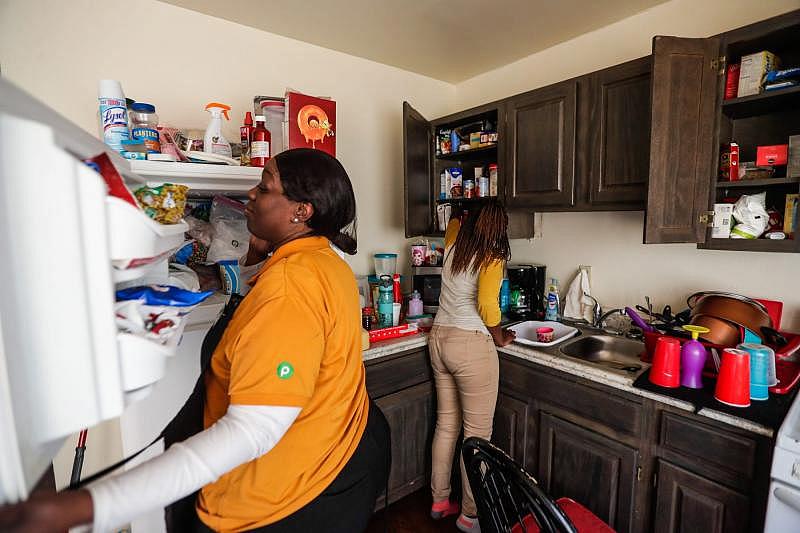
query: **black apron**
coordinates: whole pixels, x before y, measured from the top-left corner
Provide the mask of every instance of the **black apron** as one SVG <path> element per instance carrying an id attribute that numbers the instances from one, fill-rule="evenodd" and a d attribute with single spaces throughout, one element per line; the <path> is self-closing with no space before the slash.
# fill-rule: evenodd
<path id="1" fill-rule="evenodd" d="M 183 441 L 204 430 L 203 423 L 203 413 L 205 394 L 205 374 L 210 364 L 212 356 L 236 310 L 244 297 L 233 293 L 217 320 L 205 336 L 201 350 L 200 375 L 191 394 L 179 411 L 154 440 L 143 449 L 115 464 L 81 481 L 77 489 L 98 479 L 115 470 L 143 452 L 163 437 L 165 449 L 169 448 L 172 444 Z M 166 527 L 168 532 L 181 533 L 194 530 L 195 526 L 199 520 L 195 508 L 198 493 L 197 491 L 166 507 L 165 512 Z"/>

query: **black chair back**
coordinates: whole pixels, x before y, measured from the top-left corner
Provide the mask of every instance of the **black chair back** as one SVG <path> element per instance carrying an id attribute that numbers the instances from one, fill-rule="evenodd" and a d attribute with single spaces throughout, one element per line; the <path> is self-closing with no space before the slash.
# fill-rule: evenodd
<path id="1" fill-rule="evenodd" d="M 545 492 L 541 489 L 533 478 L 504 452 L 486 440 L 475 437 L 470 437 L 464 441 L 462 453 L 468 478 L 478 510 L 481 529 L 483 533 L 510 533 L 515 525 L 519 524 L 518 532 L 525 532 L 526 517 L 531 516 L 536 522 L 543 533 L 577 533 L 576 529 L 568 517 Z"/>

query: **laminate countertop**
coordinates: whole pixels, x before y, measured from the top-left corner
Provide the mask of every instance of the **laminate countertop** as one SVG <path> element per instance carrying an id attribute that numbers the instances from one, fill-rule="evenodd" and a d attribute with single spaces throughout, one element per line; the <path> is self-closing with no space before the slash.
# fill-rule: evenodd
<path id="1" fill-rule="evenodd" d="M 515 342 L 505 347 L 498 348 L 498 352 L 570 374 L 642 397 L 647 398 L 733 426 L 748 431 L 769 437 L 778 429 L 726 413 L 708 408 L 697 410 L 693 403 L 634 387 L 633 383 L 637 377 L 647 370 L 650 365 L 642 362 L 642 370 L 635 372 L 627 372 L 605 368 L 585 361 L 567 356 L 561 353 L 558 346 L 545 349 L 530 347 Z M 363 360 L 366 362 L 417 348 L 427 347 L 427 334 L 421 333 L 416 335 L 374 343 L 369 349 L 363 352 Z"/>

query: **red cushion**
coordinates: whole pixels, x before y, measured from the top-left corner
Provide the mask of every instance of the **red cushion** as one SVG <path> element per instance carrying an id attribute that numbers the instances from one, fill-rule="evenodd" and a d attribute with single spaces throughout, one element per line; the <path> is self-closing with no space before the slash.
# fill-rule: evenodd
<path id="1" fill-rule="evenodd" d="M 569 498 L 563 497 L 556 502 L 569 518 L 579 533 L 615 533 L 614 530 L 593 514 L 583 506 Z M 539 533 L 540 529 L 536 521 L 531 514 L 525 516 L 521 524 L 517 523 L 511 529 L 511 533 Z"/>

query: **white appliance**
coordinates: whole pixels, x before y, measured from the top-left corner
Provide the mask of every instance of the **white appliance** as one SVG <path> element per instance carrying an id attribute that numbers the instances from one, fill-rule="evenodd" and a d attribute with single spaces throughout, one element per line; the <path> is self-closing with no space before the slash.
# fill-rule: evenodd
<path id="1" fill-rule="evenodd" d="M 105 152 L 129 185 L 169 181 L 205 191 L 244 192 L 256 183 L 261 169 L 241 167 L 225 169 L 212 165 L 185 166 L 144 161 L 132 165 L 101 142 L 0 77 L 0 248 L 0 269 L 0 505 L 24 500 L 71 434 L 119 416 L 122 447 L 125 456 L 156 435 L 165 416 L 177 410 L 196 379 L 199 368 L 198 343 L 225 302 L 219 299 L 192 312 L 186 332 L 187 340 L 179 351 L 178 340 L 162 345 L 116 331 L 113 308 L 115 283 L 145 277 L 150 266 L 118 271 L 111 262 L 123 259 L 161 257 L 182 244 L 187 224 L 159 225 L 130 204 L 107 196 L 104 180 L 81 161 Z M 87 458 L 93 444 L 91 430 Z M 186 167 L 187 179 L 178 178 Z"/>
<path id="2" fill-rule="evenodd" d="M 800 396 L 795 400 L 778 432 L 774 452 L 771 473 L 771 480 L 765 526 L 765 533 L 781 533 L 800 532 Z"/>

